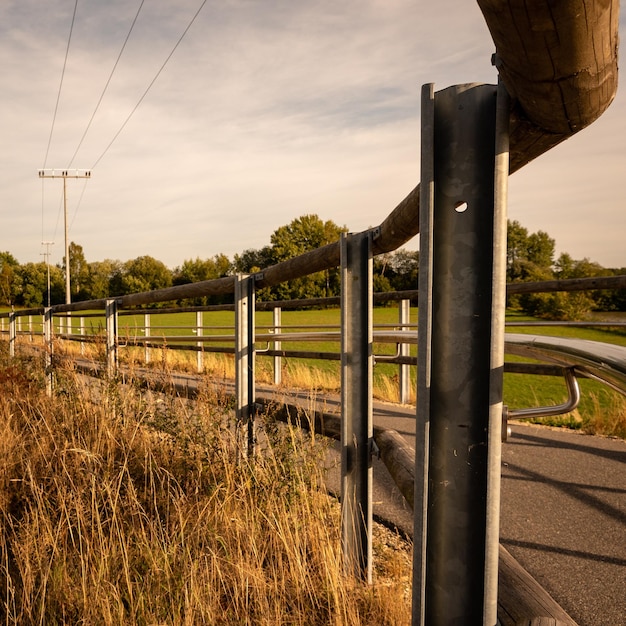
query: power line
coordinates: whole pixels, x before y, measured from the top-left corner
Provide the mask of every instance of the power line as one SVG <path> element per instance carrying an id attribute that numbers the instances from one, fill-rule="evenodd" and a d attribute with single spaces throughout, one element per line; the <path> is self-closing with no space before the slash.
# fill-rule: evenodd
<path id="1" fill-rule="evenodd" d="M 128 42 L 142 8 L 145 0 L 141 0 L 140 4 L 123 44 L 112 69 L 102 92 L 85 130 L 71 159 L 67 167 L 70 169 L 84 140 L 89 130 L 106 92 L 123 53 Z"/>
<path id="2" fill-rule="evenodd" d="M 42 167 L 46 168 L 47 160 L 51 144 L 60 99 L 66 66 L 69 53 L 71 39 L 76 15 L 77 10 L 78 0 L 76 0 L 75 3 L 68 39 L 63 67 L 55 106 L 52 123 L 47 146 L 44 162 Z"/>
<path id="3" fill-rule="evenodd" d="M 92 166 L 92 170 L 97 166 L 116 140 L 141 104 L 169 61 L 206 4 L 207 0 L 203 0 L 199 7 L 157 72 L 150 82 L 138 101 L 104 150 Z M 72 164 L 88 132 L 102 101 L 137 20 L 145 0 L 141 0 L 140 5 L 115 63 L 95 108 L 70 162 Z M 76 0 L 70 32 L 61 82 L 62 85 L 76 13 L 78 0 Z M 44 166 L 47 161 L 57 111 L 60 98 L 61 87 L 60 87 L 54 114 L 53 125 L 50 135 Z M 85 191 L 84 186 L 72 219 L 73 224 Z M 44 227 L 43 206 L 43 180 L 42 183 L 42 240 Z M 66 240 L 67 238 L 67 215 L 66 218 Z M 50 176 L 44 176 L 40 173 L 41 178 Z M 64 206 L 66 201 L 64 193 Z"/>
<path id="4" fill-rule="evenodd" d="M 79 209 L 80 207 L 86 190 L 88 179 L 85 179 L 82 188 L 78 201 L 71 220 L 69 226 L 69 230 L 71 231 Z"/>
<path id="5" fill-rule="evenodd" d="M 105 149 L 95 162 L 91 168 L 93 170 L 98 164 L 108 151 L 121 133 L 144 99 L 173 55 L 177 48 L 184 38 L 206 3 L 208 0 L 203 0 L 200 6 L 185 29 L 180 37 L 154 77 L 145 90 L 139 100 Z"/>

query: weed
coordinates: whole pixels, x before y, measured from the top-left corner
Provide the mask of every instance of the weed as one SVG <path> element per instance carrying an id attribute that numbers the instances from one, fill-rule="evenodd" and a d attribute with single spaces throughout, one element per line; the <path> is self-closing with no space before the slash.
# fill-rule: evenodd
<path id="1" fill-rule="evenodd" d="M 269 413 L 261 417 L 258 452 L 252 459 L 238 456 L 230 407 L 208 383 L 196 402 L 145 391 L 139 385 L 100 380 L 85 383 L 70 369 L 60 372 L 55 396 L 47 397 L 34 361 L 24 368 L 3 364 L 0 368 L 0 515 L 0 618 L 4 624 L 290 624 L 403 624 L 409 621 L 408 587 L 411 558 L 399 556 L 395 567 L 385 545 L 375 549 L 386 555 L 372 588 L 342 576 L 338 504 L 326 495 L 321 467 L 325 449 L 320 440 L 293 426 L 277 426 Z"/>

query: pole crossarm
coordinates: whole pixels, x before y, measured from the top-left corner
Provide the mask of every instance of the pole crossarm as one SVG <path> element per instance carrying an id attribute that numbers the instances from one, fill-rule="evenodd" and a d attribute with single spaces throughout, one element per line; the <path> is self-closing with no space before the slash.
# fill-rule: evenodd
<path id="1" fill-rule="evenodd" d="M 91 170 L 85 169 L 62 169 L 51 168 L 47 169 L 42 169 L 38 171 L 39 178 L 91 178 Z"/>

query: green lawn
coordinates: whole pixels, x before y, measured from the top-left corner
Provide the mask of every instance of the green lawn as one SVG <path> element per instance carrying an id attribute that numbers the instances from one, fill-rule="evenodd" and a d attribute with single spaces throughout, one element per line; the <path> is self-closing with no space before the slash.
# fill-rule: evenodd
<path id="1" fill-rule="evenodd" d="M 626 422 L 626 409 L 620 395 L 598 382 L 585 379 L 580 381 L 582 395 L 581 403 L 576 415 L 553 419 L 551 423 L 564 423 L 570 426 L 591 428 L 596 421 Z M 560 403 L 565 400 L 567 393 L 564 381 L 557 377 L 505 374 L 504 401 L 511 408 L 526 408 Z M 282 311 L 282 332 L 306 332 L 338 330 L 340 321 L 340 310 L 328 309 L 289 311 Z M 561 337 L 571 337 L 622 345 L 626 345 L 626 330 L 617 328 L 609 329 L 553 326 L 540 327 L 509 327 L 506 332 L 537 334 Z M 196 313 L 159 313 L 157 308 L 150 316 L 151 335 L 192 336 L 191 330 L 196 324 Z M 203 314 L 203 335 L 234 335 L 234 313 L 227 311 L 210 311 Z M 119 333 L 121 338 L 143 337 L 144 314 L 121 314 L 119 318 Z M 282 350 L 292 350 L 339 353 L 340 345 L 338 339 L 318 342 L 282 342 Z M 103 333 L 104 317 L 99 312 L 95 317 L 75 314 L 71 318 L 73 333 L 80 334 L 81 318 L 87 334 Z M 298 364 L 322 370 L 339 380 L 339 362 L 308 359 L 289 359 L 284 364 L 288 368 Z M 398 324 L 399 317 L 397 305 L 374 309 L 374 327 Z M 399 366 L 377 361 L 374 368 L 375 383 L 383 379 L 396 378 Z M 257 335 L 265 333 L 272 324 L 272 311 L 256 311 Z M 261 353 L 269 344 L 258 341 L 258 370 L 270 370 L 273 362 Z M 374 344 L 374 355 L 395 354 L 396 346 L 391 344 Z M 507 321 L 538 321 L 514 312 L 508 312 Z M 32 318 L 33 332 L 41 332 L 41 320 Z M 411 308 L 410 323 L 417 323 L 417 309 Z M 28 327 L 28 318 L 23 318 L 22 330 Z M 507 361 L 521 360 L 517 357 L 507 356 Z M 213 345 L 232 345 L 232 342 L 221 342 Z M 411 377 L 415 380 L 415 368 L 411 367 Z M 414 345 L 410 354 L 417 354 Z"/>

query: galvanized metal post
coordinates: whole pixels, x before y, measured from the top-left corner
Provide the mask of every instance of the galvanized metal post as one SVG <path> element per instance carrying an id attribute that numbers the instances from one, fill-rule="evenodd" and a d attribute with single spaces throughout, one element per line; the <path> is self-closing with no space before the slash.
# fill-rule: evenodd
<path id="1" fill-rule="evenodd" d="M 493 235 L 491 332 L 490 358 L 489 419 L 487 453 L 487 502 L 486 527 L 484 624 L 496 624 L 497 617 L 499 545 L 500 499 L 502 452 L 504 351 L 505 347 L 506 274 L 507 256 L 507 218 L 508 198 L 510 98 L 503 83 L 499 83 L 497 91 L 495 129 Z"/>
<path id="2" fill-rule="evenodd" d="M 10 358 L 15 357 L 15 347 L 17 335 L 16 320 L 18 319 L 14 311 L 9 314 L 9 354 Z"/>
<path id="3" fill-rule="evenodd" d="M 280 355 L 274 356 L 273 370 L 274 385 L 280 385 L 282 381 L 282 359 Z M 276 306 L 273 310 L 273 331 L 276 333 L 280 333 L 281 329 L 281 308 Z M 277 351 L 281 349 L 281 341 L 273 341 L 273 349 Z"/>
<path id="4" fill-rule="evenodd" d="M 202 374 L 203 368 L 203 342 L 199 340 L 197 343 L 198 352 L 197 353 L 197 372 Z M 200 339 L 203 334 L 203 311 L 196 311 L 196 336 Z"/>
<path id="5" fill-rule="evenodd" d="M 107 375 L 114 376 L 117 372 L 118 357 L 117 353 L 118 341 L 118 328 L 117 301 L 113 299 L 107 299 L 105 305 L 106 341 Z"/>
<path id="6" fill-rule="evenodd" d="M 399 399 L 402 404 L 408 403 L 410 399 L 410 365 L 403 363 L 399 365 Z M 405 299 L 400 301 L 399 306 L 399 321 L 401 330 L 404 331 L 410 322 L 410 300 Z M 398 345 L 399 352 L 399 356 L 404 357 L 410 356 L 410 344 L 406 343 L 402 343 Z"/>
<path id="7" fill-rule="evenodd" d="M 372 281 L 372 238 L 370 232 L 343 235 L 341 239 L 341 401 L 342 537 L 344 560 L 346 571 L 371 583 L 372 571 L 372 454 L 373 436 L 372 401 L 373 342 L 372 307 L 373 298 Z"/>
<path id="8" fill-rule="evenodd" d="M 150 363 L 151 355 L 151 351 L 148 345 L 149 338 L 151 331 L 151 317 L 149 313 L 144 313 L 144 338 L 145 342 L 144 351 L 144 359 L 146 364 Z"/>
<path id="9" fill-rule="evenodd" d="M 235 380 L 237 435 L 240 451 L 249 456 L 254 455 L 255 437 L 254 419 L 256 410 L 255 405 L 255 328 L 254 324 L 255 306 L 254 300 L 255 296 L 254 277 L 249 275 L 237 274 L 234 293 L 235 305 Z"/>
<path id="10" fill-rule="evenodd" d="M 500 435 L 502 390 L 506 229 L 506 185 L 508 172 L 505 115 L 496 115 L 498 87 L 490 85 L 458 85 L 433 94 L 432 86 L 426 86 L 422 104 L 422 179 L 420 251 L 418 406 L 418 430 L 425 438 L 425 450 L 417 453 L 419 463 L 427 468 L 427 483 L 415 484 L 424 505 L 425 515 L 416 510 L 415 534 L 418 538 L 415 561 L 420 589 L 414 588 L 413 623 L 428 626 L 473 624 L 496 625 Z"/>
<path id="11" fill-rule="evenodd" d="M 53 335 L 54 331 L 53 324 L 53 317 L 52 310 L 49 306 L 44 309 L 43 324 L 43 329 L 45 353 L 46 392 L 47 396 L 51 397 L 53 389 L 53 370 L 52 366 L 53 348 Z"/>

